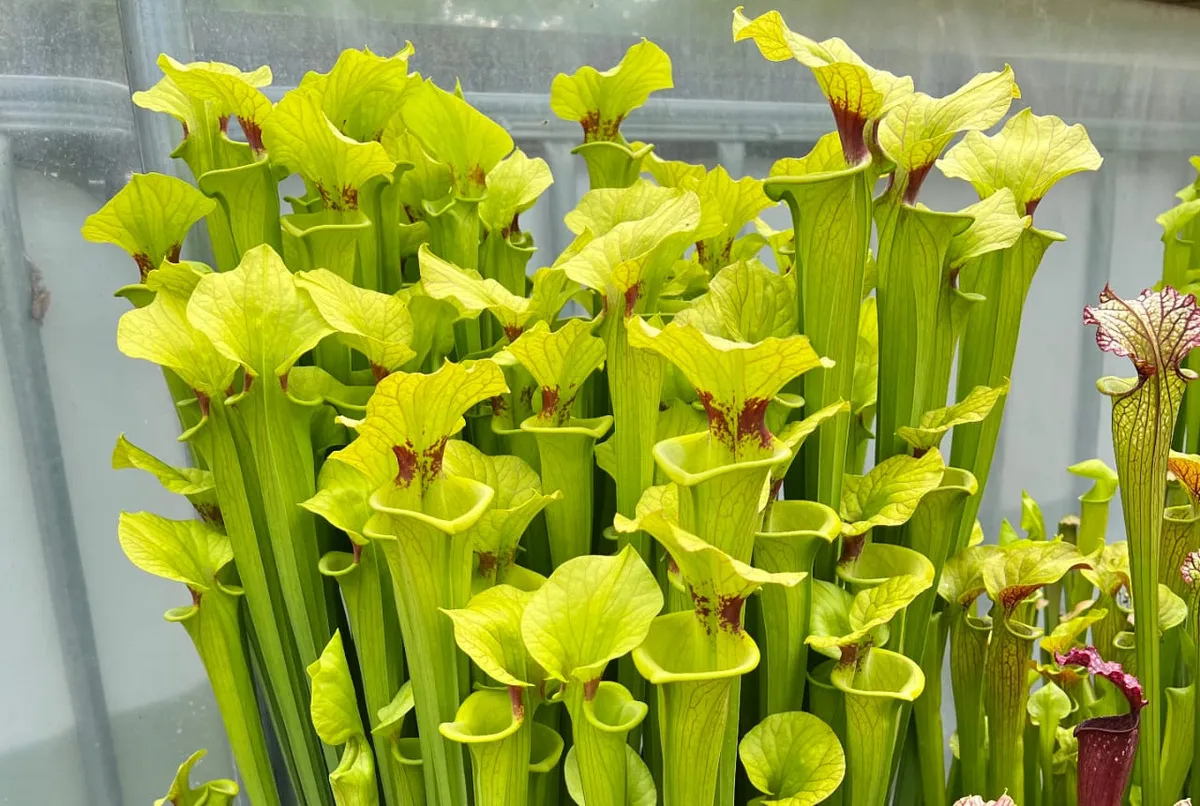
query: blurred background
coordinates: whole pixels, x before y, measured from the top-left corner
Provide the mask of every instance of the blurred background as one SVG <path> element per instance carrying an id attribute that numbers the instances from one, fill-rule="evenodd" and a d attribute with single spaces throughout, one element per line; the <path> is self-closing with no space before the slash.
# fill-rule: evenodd
<path id="1" fill-rule="evenodd" d="M 118 511 L 147 509 L 184 518 L 188 511 L 140 473 L 110 470 L 111 448 L 119 432 L 165 458 L 184 461 L 159 370 L 118 355 L 113 332 L 126 303 L 111 292 L 138 277 L 131 261 L 117 249 L 83 243 L 79 225 L 137 171 L 183 172 L 168 156 L 179 138 L 177 123 L 133 108 L 128 95 L 157 81 L 156 55 L 274 68 L 276 97 L 310 69 L 326 71 L 343 48 L 367 46 L 388 54 L 414 42 L 413 68 L 449 87 L 459 77 L 471 101 L 504 124 L 528 153 L 548 159 L 557 182 L 523 223 L 542 249 L 530 268 L 549 263 L 568 238 L 560 219 L 586 187 L 586 170 L 570 152 L 580 131 L 550 114 L 547 92 L 553 76 L 589 63 L 607 69 L 642 35 L 656 40 L 673 58 L 676 88 L 634 114 L 623 128 L 628 137 L 653 141 L 663 157 L 724 164 L 732 174 L 762 176 L 779 156 L 800 156 L 833 122 L 807 68 L 765 62 L 751 43 L 731 43 L 729 4 L 707 0 L 0 0 L 0 375 L 0 461 L 0 658 L 0 804 L 118 806 L 149 803 L 164 793 L 177 765 L 199 746 L 211 752 L 197 773 L 205 779 L 233 773 L 201 665 L 184 631 L 160 618 L 165 609 L 188 602 L 185 588 L 142 575 L 124 559 L 114 534 Z M 1134 294 L 1160 277 L 1161 247 L 1155 218 L 1194 175 L 1186 159 L 1200 149 L 1200 9 L 1138 0 L 779 0 L 746 8 L 751 17 L 777 6 L 794 29 L 817 38 L 841 36 L 874 65 L 914 77 L 918 88 L 936 96 L 951 91 L 977 72 L 1011 65 L 1033 110 L 1085 123 L 1106 162 L 1099 173 L 1068 178 L 1038 207 L 1038 225 L 1068 235 L 1045 257 L 1027 305 L 1001 446 L 980 517 L 992 537 L 1002 516 L 1017 520 L 1023 487 L 1039 501 L 1051 523 L 1073 509 L 1083 487 L 1064 467 L 1092 455 L 1111 460 L 1107 403 L 1092 386 L 1102 373 L 1129 374 L 1123 360 L 1102 358 L 1079 314 L 1108 281 L 1121 294 Z M 974 199 L 969 187 L 934 174 L 922 197 L 934 209 L 957 209 Z M 776 228 L 788 225 L 782 206 L 765 216 Z"/>

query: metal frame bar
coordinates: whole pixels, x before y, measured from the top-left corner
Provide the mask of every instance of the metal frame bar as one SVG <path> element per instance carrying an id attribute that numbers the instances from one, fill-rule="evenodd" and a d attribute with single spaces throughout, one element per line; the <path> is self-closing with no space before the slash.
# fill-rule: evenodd
<path id="1" fill-rule="evenodd" d="M 0 132 L 60 133 L 65 132 L 107 133 L 138 138 L 146 170 L 173 170 L 169 153 L 176 143 L 176 133 L 168 121 L 136 108 L 133 127 L 127 114 L 130 88 L 115 82 L 83 78 L 0 74 Z M 811 142 L 831 130 L 828 108 L 824 103 L 774 103 L 770 102 L 657 98 L 651 100 L 623 125 L 629 137 L 658 141 L 705 142 L 728 144 Z M 1102 152 L 1190 152 L 1200 140 L 1200 123 L 1137 119 L 1081 118 L 1092 140 Z M 558 119 L 550 110 L 548 94 L 466 92 L 466 97 L 473 105 L 505 126 L 514 138 L 547 142 L 575 142 L 579 136 L 579 125 Z M 276 101 L 289 87 L 269 87 L 265 93 Z M 161 128 L 140 123 L 147 118 L 163 124 Z M 121 6 L 134 4 L 134 0 L 122 0 Z"/>

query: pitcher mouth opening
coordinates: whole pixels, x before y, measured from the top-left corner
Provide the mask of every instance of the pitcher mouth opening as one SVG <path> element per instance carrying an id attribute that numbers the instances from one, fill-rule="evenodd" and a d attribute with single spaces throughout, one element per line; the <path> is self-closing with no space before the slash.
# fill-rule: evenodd
<path id="1" fill-rule="evenodd" d="M 830 675 L 833 686 L 848 695 L 899 700 L 911 702 L 916 700 L 925 688 L 924 675 L 919 666 L 903 655 L 886 649 L 872 648 L 868 659 L 858 666 L 837 666 Z"/>
<path id="2" fill-rule="evenodd" d="M 753 671 L 760 662 L 760 651 L 748 633 L 723 633 L 709 637 L 691 611 L 657 617 L 645 641 L 633 653 L 634 663 L 640 673 L 652 684 L 695 682 L 738 677 Z M 733 660 L 718 667 L 706 661 L 709 654 L 708 644 L 714 640 L 729 642 L 727 657 L 732 656 Z"/>
<path id="3" fill-rule="evenodd" d="M 791 450 L 778 441 L 766 455 L 758 458 L 737 460 L 706 431 L 658 441 L 654 446 L 653 454 L 657 464 L 670 480 L 682 486 L 694 486 L 716 476 L 740 470 L 770 469 L 792 458 Z"/>
<path id="4" fill-rule="evenodd" d="M 438 479 L 418 498 L 414 496 L 405 496 L 405 500 L 399 500 L 401 489 L 390 483 L 381 487 L 370 496 L 369 503 L 376 516 L 380 515 L 417 521 L 449 535 L 458 534 L 472 527 L 490 506 L 495 494 L 494 490 L 485 483 L 466 478 L 445 476 Z M 389 538 L 387 534 L 369 534 L 370 537 Z M 420 509 L 407 505 L 413 501 L 419 503 Z"/>
<path id="5" fill-rule="evenodd" d="M 531 774 L 548 773 L 557 765 L 563 753 L 564 742 L 560 734 L 549 726 L 534 721 L 532 729 L 531 757 L 529 770 Z"/>
<path id="6" fill-rule="evenodd" d="M 840 534 L 841 519 L 833 509 L 817 502 L 798 500 L 777 500 L 772 503 L 765 516 L 763 525 L 758 535 L 765 538 L 781 538 L 799 536 L 819 537 L 831 542 Z"/>
<path id="7" fill-rule="evenodd" d="M 541 419 L 535 414 L 522 421 L 519 425 L 519 433 L 581 436 L 599 440 L 609 431 L 613 423 L 613 417 L 609 415 L 592 418 L 571 418 L 566 424 L 559 426 Z"/>

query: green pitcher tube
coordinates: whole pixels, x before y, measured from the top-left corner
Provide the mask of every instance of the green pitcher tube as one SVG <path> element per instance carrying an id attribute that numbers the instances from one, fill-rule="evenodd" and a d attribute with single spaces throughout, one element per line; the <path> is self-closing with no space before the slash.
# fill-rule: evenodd
<path id="1" fill-rule="evenodd" d="M 633 184 L 641 173 L 643 161 L 655 146 L 646 144 L 626 144 L 622 142 L 594 141 L 583 143 L 572 149 L 572 153 L 579 155 L 585 161 L 591 190 L 606 188 L 626 188 Z"/>
<path id="2" fill-rule="evenodd" d="M 986 666 L 991 622 L 973 615 L 974 605 L 968 609 L 952 605 L 945 611 L 949 620 L 949 656 L 956 727 L 959 739 L 962 792 L 983 792 L 986 787 L 986 766 L 987 760 L 983 692 L 983 677 L 980 672 Z"/>
<path id="3" fill-rule="evenodd" d="M 414 167 L 411 162 L 398 162 L 389 177 L 382 175 L 371 177 L 358 189 L 358 210 L 370 222 L 370 226 L 359 231 L 358 246 L 360 276 L 359 286 L 376 291 L 384 291 L 385 267 L 394 266 L 398 270 L 400 258 L 399 254 L 401 203 L 396 187 L 403 174 Z"/>
<path id="4" fill-rule="evenodd" d="M 682 528 L 741 562 L 747 562 L 751 559 L 755 534 L 759 529 L 763 515 L 762 509 L 772 469 L 791 458 L 791 450 L 777 442 L 770 455 L 763 459 L 731 461 L 724 449 L 716 446 L 709 432 L 705 431 L 657 442 L 654 446 L 654 458 L 660 468 L 679 489 L 679 521 Z M 731 727 L 724 740 L 725 750 L 721 757 L 721 779 L 722 799 L 732 797 L 736 768 L 737 734 Z M 730 686 L 730 725 L 738 725 L 740 709 L 740 686 Z"/>
<path id="5" fill-rule="evenodd" d="M 463 269 L 476 270 L 479 265 L 479 242 L 482 229 L 478 211 L 479 200 L 453 197 L 439 210 L 426 209 L 425 220 L 429 227 L 430 240 L 428 245 L 435 255 Z M 458 361 L 477 354 L 485 347 L 481 337 L 481 322 L 477 319 L 461 319 L 454 323 L 455 344 Z"/>
<path id="6" fill-rule="evenodd" d="M 1168 507 L 1164 512 L 1161 542 L 1162 555 L 1159 568 L 1159 582 L 1166 585 L 1171 591 L 1186 601 L 1191 599 L 1191 590 L 1179 572 L 1187 555 L 1200 549 L 1200 512 L 1190 505 Z"/>
<path id="7" fill-rule="evenodd" d="M 563 494 L 561 499 L 548 505 L 544 512 L 552 563 L 556 567 L 574 557 L 590 553 L 593 521 L 593 473 L 595 465 L 593 457 L 595 444 L 612 426 L 612 416 L 584 420 L 572 418 L 566 426 L 555 426 L 547 424 L 535 415 L 521 423 L 521 430 L 536 439 L 544 491 L 548 494 L 558 490 Z"/>
<path id="8" fill-rule="evenodd" d="M 529 787 L 529 806 L 549 806 L 553 803 L 557 803 L 558 780 L 554 773 L 562 757 L 564 749 L 564 742 L 560 734 L 550 726 L 539 722 L 534 722 L 532 728 L 531 753 L 529 765 L 530 782 Z"/>
<path id="9" fill-rule="evenodd" d="M 618 683 L 598 680 L 587 684 L 574 681 L 566 685 L 562 695 L 571 718 L 574 742 L 573 749 L 578 761 L 583 791 L 589 806 L 625 806 L 627 800 L 626 735 L 643 721 L 648 710 L 645 704 L 634 699 L 628 690 Z"/>
<path id="10" fill-rule="evenodd" d="M 295 271 L 325 268 L 349 282 L 354 283 L 359 273 L 358 243 L 364 232 L 368 232 L 373 224 L 362 212 L 322 210 L 318 212 L 285 215 L 280 218 L 284 243 L 284 252 L 289 268 Z M 334 334 L 326 337 L 318 344 L 314 354 L 318 364 L 341 383 L 351 383 L 351 357 L 349 349 Z"/>
<path id="11" fill-rule="evenodd" d="M 734 718 L 730 706 L 732 690 L 740 683 L 740 678 L 758 665 L 759 653 L 752 639 L 744 632 L 735 633 L 719 631 L 712 635 L 707 634 L 692 612 L 680 612 L 657 617 L 644 643 L 634 651 L 634 661 L 640 673 L 656 688 L 660 738 L 663 752 L 663 801 L 666 806 L 714 803 L 724 744 L 720 739 L 726 731 L 727 720 Z"/>
<path id="12" fill-rule="evenodd" d="M 379 541 L 371 541 L 366 546 L 356 547 L 354 552 L 329 552 L 321 558 L 320 567 L 322 574 L 337 580 L 345 607 L 358 660 L 370 730 L 378 726 L 378 714 L 391 700 L 391 695 L 401 684 L 404 665 L 404 656 L 391 578 Z M 386 803 L 395 806 L 400 803 L 399 788 L 403 773 L 392 753 L 378 752 L 375 760 L 383 783 Z"/>
<path id="13" fill-rule="evenodd" d="M 221 270 L 232 270 L 247 250 L 264 243 L 268 244 L 281 254 L 283 249 L 280 230 L 278 183 L 273 173 L 273 167 L 268 160 L 262 159 L 240 166 L 211 170 L 200 176 L 197 183 L 202 192 L 216 199 L 229 226 L 228 236 L 237 255 L 232 264 L 224 265 L 220 259 L 217 264 Z M 222 235 L 217 238 L 218 244 L 226 238 Z"/>
<path id="14" fill-rule="evenodd" d="M 875 219 L 878 230 L 878 281 L 876 298 L 879 321 L 879 369 L 877 462 L 907 451 L 907 444 L 895 434 L 901 426 L 916 426 L 923 412 L 944 406 L 946 392 L 932 388 L 941 375 L 934 363 L 943 351 L 939 344 L 952 327 L 950 298 L 959 290 L 952 285 L 946 260 L 952 239 L 967 229 L 973 219 L 968 215 L 938 212 L 914 207 L 893 194 L 875 205 Z"/>
<path id="15" fill-rule="evenodd" d="M 924 655 L 924 647 L 930 632 L 924 628 L 933 611 L 942 570 L 951 555 L 966 502 L 978 494 L 979 486 L 974 476 L 967 471 L 949 467 L 944 471 L 940 485 L 925 495 L 911 518 L 904 528 L 903 538 L 905 545 L 923 554 L 933 566 L 934 576 L 931 587 L 916 598 L 906 609 L 903 650 L 905 655 L 920 663 Z"/>
<path id="16" fill-rule="evenodd" d="M 191 637 L 207 673 L 235 760 L 242 772 L 242 781 L 247 796 L 255 806 L 269 806 L 280 803 L 262 724 L 257 718 L 246 718 L 258 713 L 254 684 L 245 652 L 238 611 L 242 589 L 225 586 L 214 580 L 213 586 L 201 595 L 193 594 L 193 606 L 172 609 L 165 614 L 166 620 L 180 623 Z"/>
<path id="17" fill-rule="evenodd" d="M 282 692 L 273 703 L 272 715 L 277 728 L 287 735 L 289 770 L 294 785 L 316 803 L 327 804 L 332 801 L 323 780 L 327 774 L 326 757 L 306 713 L 308 690 L 294 640 L 286 627 L 287 617 L 277 579 L 269 573 L 263 550 L 267 545 L 259 542 L 246 486 L 253 477 L 244 475 L 235 434 L 242 436 L 240 419 L 232 408 L 223 401 L 212 401 L 206 425 L 184 435 L 199 445 L 213 471 L 219 505 L 246 593 L 247 605 L 257 641 L 261 644 L 264 675 L 273 691 Z"/>
<path id="18" fill-rule="evenodd" d="M 454 721 L 459 707 L 459 660 L 451 622 L 440 610 L 465 607 L 469 598 L 473 557 L 469 530 L 490 504 L 495 492 L 487 485 L 462 478 L 446 477 L 438 480 L 439 495 L 426 494 L 422 503 L 430 512 L 388 506 L 388 487 L 373 495 L 371 501 L 375 514 L 364 532 L 372 539 L 381 541 L 398 596 L 397 604 L 406 653 L 424 660 L 411 666 L 427 793 L 435 793 L 435 806 L 465 806 L 467 798 L 462 748 L 439 735 L 440 724 Z"/>
<path id="19" fill-rule="evenodd" d="M 712 436 L 706 431 L 661 441 L 654 445 L 653 454 L 658 465 L 679 490 L 679 519 L 681 527 L 740 561 L 748 562 L 751 557 L 755 534 L 761 523 L 765 488 L 773 468 L 790 458 L 790 450 L 778 444 L 768 457 L 755 460 L 731 461 L 711 444 Z"/>
<path id="20" fill-rule="evenodd" d="M 959 285 L 966 292 L 982 295 L 983 301 L 971 307 L 959 352 L 956 383 L 959 398 L 977 386 L 997 386 L 1012 375 L 1023 307 L 1034 276 L 1047 248 L 1064 237 L 1056 233 L 1031 227 L 1026 228 L 1013 246 L 985 254 L 969 263 L 959 274 Z M 982 422 L 955 427 L 948 464 L 971 471 L 982 489 L 986 489 L 1000 431 L 1006 399 L 1001 398 Z M 966 505 L 956 548 L 965 546 L 981 502 L 976 497 Z"/>
<path id="21" fill-rule="evenodd" d="M 1196 765 L 1194 753 L 1195 729 L 1195 682 L 1181 688 L 1169 687 L 1165 689 L 1167 704 L 1167 716 L 1165 722 L 1161 771 L 1164 800 L 1177 801 L 1184 797 L 1183 785 L 1190 769 L 1194 770 Z"/>
<path id="22" fill-rule="evenodd" d="M 841 691 L 834 687 L 831 676 L 838 663 L 833 660 L 826 660 L 814 667 L 807 675 L 810 711 L 833 729 L 842 747 L 846 748 L 846 716 L 845 699 Z M 848 785 L 844 783 L 824 802 L 832 806 L 843 806 Z"/>
<path id="23" fill-rule="evenodd" d="M 810 410 L 818 410 L 839 400 L 851 400 L 858 336 L 858 325 L 864 273 L 872 230 L 873 187 L 877 174 L 869 158 L 856 165 L 847 165 L 843 159 L 840 168 L 771 177 L 764 181 L 763 190 L 773 200 L 786 202 L 792 215 L 796 257 L 798 330 L 809 338 L 818 354 L 834 359 L 835 365 L 824 372 L 810 373 L 800 379 L 800 387 Z M 822 426 L 802 447 L 795 471 L 789 473 L 789 486 L 795 488 L 802 479 L 804 498 L 838 508 L 852 417 L 848 410 Z"/>
<path id="24" fill-rule="evenodd" d="M 413 709 L 412 685 L 410 681 L 401 687 L 389 705 L 377 712 L 372 720 L 375 725 L 371 732 L 377 755 L 387 755 L 390 763 L 399 774 L 394 780 L 396 801 L 401 806 L 426 806 L 425 787 L 420 740 L 416 737 L 405 737 L 401 735 L 408 715 Z"/>
<path id="25" fill-rule="evenodd" d="M 756 566 L 769 572 L 804 572 L 811 576 L 794 587 L 765 586 L 760 594 L 766 658 L 760 673 L 767 683 L 763 688 L 766 714 L 802 710 L 807 674 L 808 646 L 804 640 L 808 635 L 812 593 L 812 567 L 819 547 L 833 543 L 840 534 L 841 520 L 834 510 L 815 501 L 775 501 L 768 511 L 761 530 L 755 536 L 753 557 Z"/>
<path id="26" fill-rule="evenodd" d="M 942 713 L 942 678 L 946 630 L 943 625 L 945 613 L 934 613 L 928 620 L 926 628 L 921 632 L 928 632 L 933 639 L 925 642 L 924 655 L 921 660 L 921 668 L 927 683 L 925 689 L 911 706 L 917 742 L 916 753 L 920 768 L 921 790 L 926 804 L 938 804 L 947 802 L 945 759 L 944 749 L 945 743 Z"/>
<path id="27" fill-rule="evenodd" d="M 1042 632 L 1001 612 L 993 616 L 991 635 L 983 673 L 987 683 L 983 695 L 988 728 L 988 754 L 987 797 L 998 797 L 1005 791 L 1023 793 L 1025 789 L 1024 739 L 1029 682 L 1027 678 L 1027 667 L 1032 654 L 1033 643 Z"/>
<path id="28" fill-rule="evenodd" d="M 882 806 L 886 804 L 891 775 L 892 761 L 902 704 L 913 702 L 925 688 L 925 678 L 919 666 L 901 654 L 883 649 L 868 649 L 866 658 L 850 664 L 839 664 L 831 674 L 831 684 L 845 695 L 848 800 L 856 806 Z"/>
<path id="29" fill-rule="evenodd" d="M 517 231 L 505 237 L 501 232 L 490 232 L 481 246 L 480 266 L 482 276 L 496 280 L 510 292 L 519 296 L 527 296 L 527 264 L 536 250 L 532 238 L 528 233 Z"/>
<path id="30" fill-rule="evenodd" d="M 459 707 L 455 721 L 440 725 L 441 734 L 451 741 L 466 745 L 470 753 L 475 806 L 504 806 L 527 803 L 532 742 L 532 717 L 533 700 L 528 693 L 516 688 L 505 690 L 484 689 L 472 693 Z"/>

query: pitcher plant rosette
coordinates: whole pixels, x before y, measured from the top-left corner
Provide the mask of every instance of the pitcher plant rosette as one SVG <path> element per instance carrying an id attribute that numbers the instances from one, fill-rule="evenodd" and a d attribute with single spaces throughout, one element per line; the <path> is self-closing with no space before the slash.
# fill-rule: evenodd
<path id="1" fill-rule="evenodd" d="M 555 180 L 546 161 L 523 151 L 462 92 L 421 77 L 411 43 L 391 54 L 351 49 L 280 95 L 267 96 L 271 69 L 159 58 L 163 77 L 133 101 L 182 124 L 176 156 L 194 180 L 140 173 L 83 224 L 83 235 L 132 257 L 117 347 L 161 367 L 190 461 L 176 468 L 120 435 L 111 464 L 147 472 L 194 508 L 191 520 L 124 512 L 117 539 L 135 566 L 187 588 L 166 618 L 187 630 L 211 683 L 239 778 L 192 785 L 198 752 L 184 762 L 161 803 L 337 806 L 654 806 L 975 804 L 1160 806 L 1200 795 L 1197 594 L 1200 582 L 1200 392 L 1187 388 L 1197 364 L 1200 180 L 1164 216 L 1163 283 L 1128 301 L 1107 289 L 1084 313 L 1101 349 L 1133 360 L 1136 378 L 1100 380 L 1111 401 L 1115 470 L 1088 456 L 1065 470 L 1092 484 L 1075 512 L 1046 513 L 1024 492 L 1019 524 L 978 522 L 1010 393 L 1023 308 L 1043 259 L 1064 236 L 1034 224 L 1052 187 L 1102 163 L 1084 128 L 1020 105 L 1039 100 L 1002 62 L 940 98 L 866 62 L 841 38 L 818 41 L 790 29 L 777 11 L 753 16 L 734 10 L 731 36 L 820 90 L 831 110 L 830 132 L 757 177 L 679 160 L 625 134 L 642 105 L 677 82 L 666 52 L 643 39 L 607 70 L 584 66 L 549 82 L 552 113 L 579 126 L 589 186 L 563 220 L 571 242 L 547 255 L 522 224 Z M 933 170 L 970 184 L 979 200 L 959 210 L 930 209 L 921 192 Z M 759 216 L 783 203 L 792 226 L 777 231 Z M 280 201 L 280 182 L 294 176 L 297 193 Z M 1108 515 L 1119 491 L 1124 525 Z"/>

